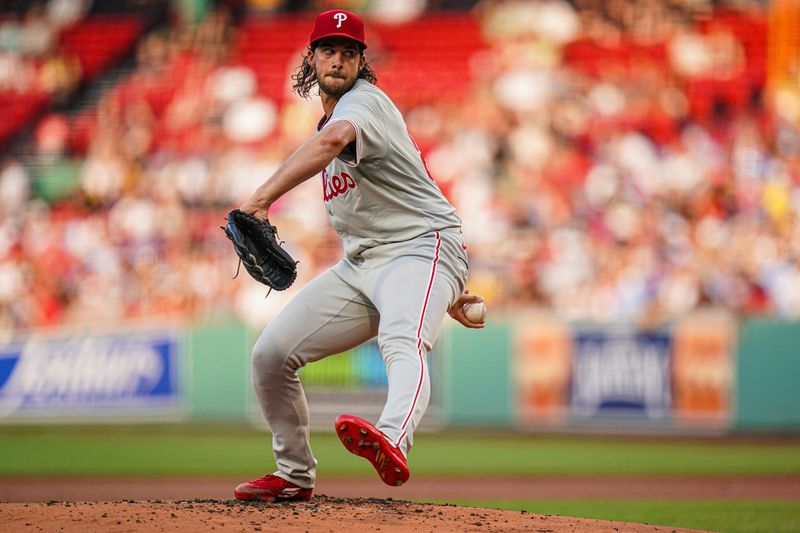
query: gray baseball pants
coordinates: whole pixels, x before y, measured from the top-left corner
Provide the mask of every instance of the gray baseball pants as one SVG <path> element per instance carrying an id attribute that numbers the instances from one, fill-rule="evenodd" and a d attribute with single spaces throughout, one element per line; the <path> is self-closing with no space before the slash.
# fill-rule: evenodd
<path id="1" fill-rule="evenodd" d="M 306 364 L 350 349 L 376 336 L 387 371 L 388 381 L 387 401 L 376 426 L 407 455 L 412 443 L 414 430 L 425 412 L 430 395 L 427 356 L 439 333 L 448 309 L 464 291 L 467 275 L 467 255 L 461 233 L 455 228 L 425 234 L 409 241 L 382 245 L 366 250 L 354 258 L 345 258 L 307 284 L 265 329 L 253 348 L 252 359 L 252 381 L 260 406 L 273 435 L 273 451 L 277 466 L 276 475 L 301 487 L 314 487 L 317 463 L 310 448 L 308 406 L 297 371 Z"/>

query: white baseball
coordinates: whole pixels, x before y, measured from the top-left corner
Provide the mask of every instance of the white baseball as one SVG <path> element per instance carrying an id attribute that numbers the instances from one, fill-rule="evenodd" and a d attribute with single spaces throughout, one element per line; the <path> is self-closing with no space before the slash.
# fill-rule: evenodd
<path id="1" fill-rule="evenodd" d="M 480 324 L 484 322 L 486 314 L 486 307 L 483 302 L 476 302 L 474 303 L 465 303 L 462 308 L 465 316 L 469 321 L 473 323 Z"/>

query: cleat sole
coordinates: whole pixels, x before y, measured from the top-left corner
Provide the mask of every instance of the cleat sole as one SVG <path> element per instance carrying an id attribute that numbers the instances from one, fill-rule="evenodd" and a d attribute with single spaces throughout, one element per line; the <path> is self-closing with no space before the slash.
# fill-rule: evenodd
<path id="1" fill-rule="evenodd" d="M 384 483 L 391 486 L 399 486 L 404 484 L 410 476 L 406 460 L 401 451 L 392 443 L 376 428 L 366 421 L 350 415 L 340 415 L 336 422 L 337 435 L 342 443 L 349 452 L 364 458 L 370 462 Z"/>

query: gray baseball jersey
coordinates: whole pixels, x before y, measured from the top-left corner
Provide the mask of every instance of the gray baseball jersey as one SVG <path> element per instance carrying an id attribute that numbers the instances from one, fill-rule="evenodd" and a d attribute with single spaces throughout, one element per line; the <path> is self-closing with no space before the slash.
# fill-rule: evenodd
<path id="1" fill-rule="evenodd" d="M 427 354 L 437 338 L 448 309 L 462 293 L 467 279 L 467 257 L 458 216 L 432 180 L 398 110 L 381 90 L 361 79 L 337 103 L 331 116 L 318 129 L 342 119 L 353 124 L 357 139 L 326 167 L 322 177 L 323 199 L 332 224 L 344 242 L 345 258 L 306 285 L 265 329 L 253 349 L 252 378 L 256 394 L 273 436 L 273 451 L 278 469 L 274 474 L 303 488 L 314 487 L 317 463 L 310 449 L 308 408 L 297 370 L 306 364 L 344 351 L 376 336 L 387 370 L 388 398 L 376 427 L 406 455 L 411 447 L 415 428 L 424 414 L 430 394 Z"/>
<path id="2" fill-rule="evenodd" d="M 323 197 L 332 226 L 343 240 L 346 256 L 351 257 L 368 248 L 386 243 L 410 240 L 430 231 L 461 227 L 461 221 L 429 174 L 421 155 L 408 131 L 402 115 L 384 92 L 365 80 L 358 80 L 352 89 L 342 96 L 324 127 L 341 120 L 351 123 L 356 131 L 356 140 L 328 165 L 323 174 Z"/>

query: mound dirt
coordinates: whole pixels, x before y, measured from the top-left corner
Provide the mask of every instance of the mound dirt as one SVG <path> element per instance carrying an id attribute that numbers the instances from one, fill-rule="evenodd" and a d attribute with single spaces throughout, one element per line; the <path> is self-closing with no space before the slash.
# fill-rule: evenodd
<path id="1" fill-rule="evenodd" d="M 686 532 L 691 530 L 641 524 L 593 520 L 519 512 L 418 503 L 390 499 L 368 498 L 337 498 L 318 495 L 310 502 L 296 503 L 248 503 L 231 500 L 211 500 L 88 502 L 10 503 L 0 504 L 0 516 L 3 531 L 16 532 L 60 531 L 67 532 L 101 531 L 108 532 L 180 532 L 213 531 L 324 532 L 357 531 L 405 532 L 497 532 L 582 533 L 586 532 L 615 533 Z"/>

